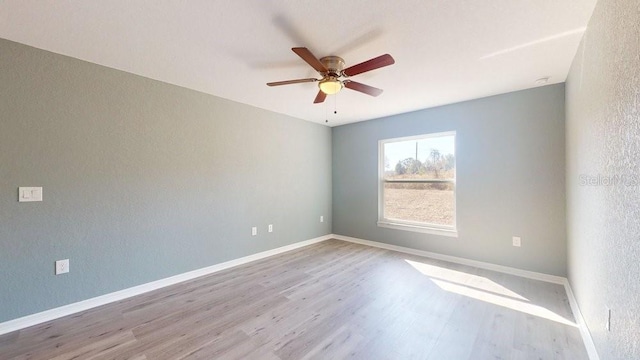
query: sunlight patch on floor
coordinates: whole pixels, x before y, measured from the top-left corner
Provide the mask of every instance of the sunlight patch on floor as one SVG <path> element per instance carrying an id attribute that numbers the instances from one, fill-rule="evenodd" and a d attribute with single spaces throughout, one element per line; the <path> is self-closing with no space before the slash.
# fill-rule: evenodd
<path id="1" fill-rule="evenodd" d="M 541 306 L 532 303 L 524 297 L 484 277 L 413 261 L 409 260 L 404 260 L 410 265 L 421 273 L 429 277 L 431 281 L 443 290 L 499 306 L 570 326 L 577 327 L 576 323 L 569 320 Z"/>
<path id="2" fill-rule="evenodd" d="M 510 297 L 521 300 L 528 301 L 528 299 L 518 294 L 491 280 L 481 276 L 466 273 L 432 265 L 409 260 L 404 260 L 410 265 L 421 273 L 431 278 L 438 278 L 450 282 L 465 284 L 465 286 L 482 290 L 482 291 L 494 293 L 498 295 Z"/>

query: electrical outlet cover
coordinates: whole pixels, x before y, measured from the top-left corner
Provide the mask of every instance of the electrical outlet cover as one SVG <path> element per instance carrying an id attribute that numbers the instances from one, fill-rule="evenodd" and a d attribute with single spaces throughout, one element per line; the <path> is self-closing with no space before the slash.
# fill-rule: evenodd
<path id="1" fill-rule="evenodd" d="M 515 237 L 515 235 L 512 239 L 513 245 L 515 247 L 520 247 L 521 245 L 521 238 L 519 237 Z"/>
<path id="2" fill-rule="evenodd" d="M 69 271 L 69 259 L 65 259 L 63 260 L 59 260 L 55 262 L 55 274 L 58 275 L 66 273 L 70 272 Z"/>

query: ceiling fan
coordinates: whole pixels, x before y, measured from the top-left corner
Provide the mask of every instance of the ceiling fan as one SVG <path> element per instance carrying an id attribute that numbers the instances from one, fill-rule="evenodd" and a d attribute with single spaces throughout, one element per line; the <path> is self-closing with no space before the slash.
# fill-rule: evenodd
<path id="1" fill-rule="evenodd" d="M 293 84 L 311 82 L 319 82 L 319 91 L 313 103 L 323 103 L 327 95 L 337 94 L 343 87 L 373 96 L 379 96 L 384 90 L 347 79 L 350 77 L 396 63 L 391 55 L 385 54 L 355 65 L 345 68 L 345 63 L 343 59 L 337 56 L 328 56 L 318 59 L 306 47 L 296 47 L 291 49 L 318 72 L 322 78 L 321 79 L 311 78 L 272 82 L 266 84 L 269 86 L 276 86 Z"/>

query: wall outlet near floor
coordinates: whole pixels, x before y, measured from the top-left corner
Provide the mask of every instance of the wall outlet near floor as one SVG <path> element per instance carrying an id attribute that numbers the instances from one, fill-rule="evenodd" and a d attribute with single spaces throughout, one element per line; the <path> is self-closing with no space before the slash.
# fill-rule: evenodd
<path id="1" fill-rule="evenodd" d="M 606 308 L 606 315 L 605 328 L 607 331 L 611 331 L 611 309 L 607 307 Z"/>
<path id="2" fill-rule="evenodd" d="M 257 234 L 257 227 L 252 227 L 252 231 L 251 229 L 252 236 L 256 236 Z"/>
<path id="3" fill-rule="evenodd" d="M 273 226 L 274 225 L 270 224 L 268 226 L 268 232 L 271 232 L 269 233 L 273 232 Z"/>
<path id="4" fill-rule="evenodd" d="M 324 222 L 324 216 L 320 216 L 320 222 Z"/>
<path id="5" fill-rule="evenodd" d="M 512 236 L 512 242 L 514 247 L 521 247 L 521 238 L 519 237 L 514 236 L 513 238 Z"/>
<path id="6" fill-rule="evenodd" d="M 61 274 L 68 273 L 69 271 L 69 259 L 63 259 L 65 260 L 61 260 L 55 261 L 55 275 L 59 275 Z"/>
<path id="7" fill-rule="evenodd" d="M 522 238 L 521 240 L 519 236 L 515 236 L 512 238 L 513 242 L 513 246 L 520 247 L 522 244 Z"/>

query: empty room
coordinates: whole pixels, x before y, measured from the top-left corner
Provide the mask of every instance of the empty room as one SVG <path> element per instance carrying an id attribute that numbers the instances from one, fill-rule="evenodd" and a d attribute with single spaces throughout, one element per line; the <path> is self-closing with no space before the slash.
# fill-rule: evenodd
<path id="1" fill-rule="evenodd" d="M 640 0 L 490 0 L 314 1 L 254 0 L 238 1 L 8 0 L 0 2 L 0 359 L 427 359 L 431 360 L 484 359 L 640 359 Z"/>

